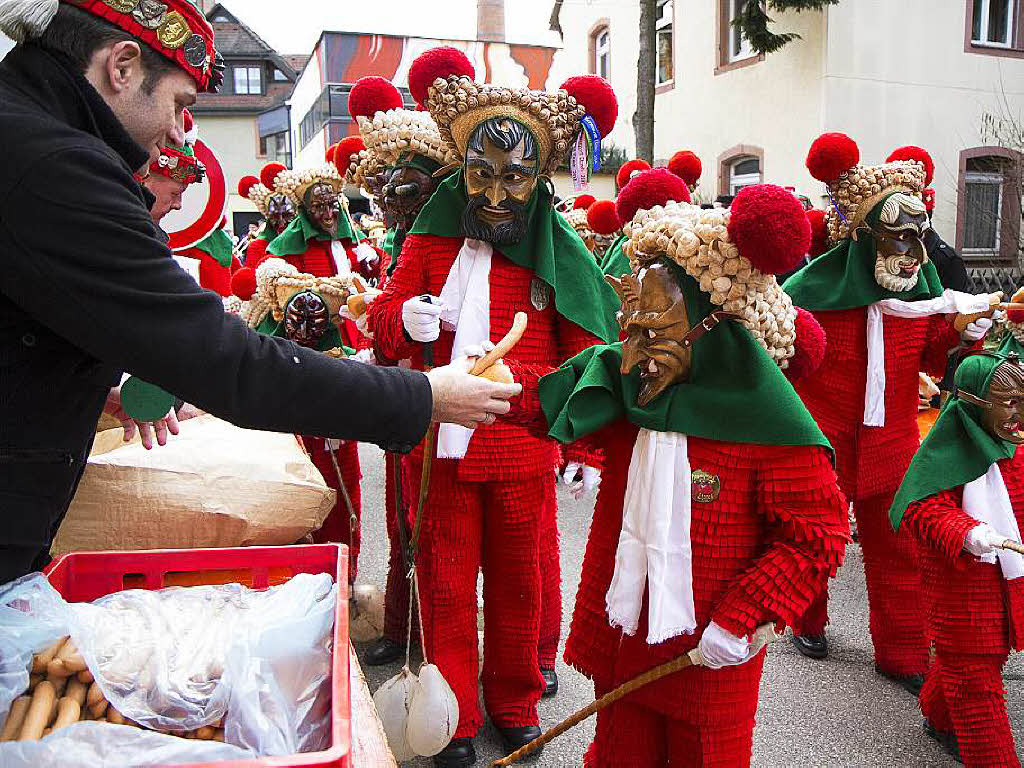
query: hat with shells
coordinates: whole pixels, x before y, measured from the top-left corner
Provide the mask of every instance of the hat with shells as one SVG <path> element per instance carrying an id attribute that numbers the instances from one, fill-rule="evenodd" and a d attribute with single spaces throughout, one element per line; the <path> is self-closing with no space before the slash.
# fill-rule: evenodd
<path id="1" fill-rule="evenodd" d="M 908 159 L 894 159 L 881 165 L 871 166 L 861 165 L 859 148 L 853 139 L 843 133 L 825 133 L 813 142 L 806 159 L 806 165 L 812 176 L 827 185 L 832 204 L 826 216 L 826 222 L 831 240 L 837 242 L 850 236 L 864 221 L 873 208 L 887 196 L 893 193 L 900 193 L 921 199 L 926 183 L 926 164 L 920 157 L 908 155 Z"/>
<path id="2" fill-rule="evenodd" d="M 605 79 L 595 76 L 570 77 L 556 93 L 476 82 L 474 68 L 463 52 L 451 47 L 441 47 L 426 51 L 413 62 L 409 71 L 409 87 L 414 98 L 427 109 L 435 121 L 442 139 L 459 162 L 464 160 L 470 135 L 482 122 L 497 117 L 506 117 L 524 124 L 538 143 L 540 174 L 549 176 L 564 161 L 583 130 L 597 132 L 591 139 L 591 147 L 600 148 L 600 137 L 608 134 L 614 126 L 617 115 L 617 103 L 613 92 Z"/>
<path id="3" fill-rule="evenodd" d="M 635 271 L 644 255 L 662 255 L 680 266 L 710 297 L 711 303 L 739 316 L 752 335 L 782 369 L 796 369 L 802 375 L 821 360 L 806 361 L 797 344 L 798 330 L 817 324 L 809 314 L 794 305 L 775 277 L 790 270 L 806 255 L 810 242 L 810 226 L 800 203 L 785 189 L 772 185 L 757 185 L 740 191 L 730 209 L 703 209 L 690 203 L 685 181 L 665 169 L 657 169 L 637 174 L 621 191 L 616 205 L 626 239 L 623 249 Z"/>
<path id="4" fill-rule="evenodd" d="M 351 295 L 366 291 L 358 276 L 349 275 L 320 278 L 300 271 L 295 267 L 282 259 L 270 258 L 261 263 L 255 272 L 256 289 L 249 301 L 243 318 L 251 328 L 256 328 L 269 313 L 276 322 L 283 321 L 288 302 L 300 292 L 311 291 L 322 297 L 328 308 L 331 323 L 339 323 L 339 313 Z"/>
<path id="5" fill-rule="evenodd" d="M 238 187 L 238 194 L 253 203 L 262 215 L 267 216 L 270 198 L 279 191 L 275 189 L 275 182 L 279 177 L 283 181 L 290 172 L 282 165 L 278 163 L 272 163 L 264 166 L 259 177 L 248 175 L 239 180 Z"/>
<path id="6" fill-rule="evenodd" d="M 280 172 L 274 178 L 274 188 L 276 192 L 286 195 L 296 207 L 302 207 L 304 203 L 304 198 L 307 191 L 316 184 L 328 184 L 335 192 L 340 193 L 344 187 L 344 180 L 333 163 L 326 163 L 310 168 Z"/>

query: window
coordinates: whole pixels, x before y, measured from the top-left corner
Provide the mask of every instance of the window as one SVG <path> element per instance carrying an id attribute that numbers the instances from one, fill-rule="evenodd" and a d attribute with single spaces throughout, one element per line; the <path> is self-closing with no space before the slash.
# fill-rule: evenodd
<path id="1" fill-rule="evenodd" d="M 753 156 L 741 156 L 731 160 L 729 164 L 728 194 L 735 195 L 745 187 L 761 184 L 761 169 L 760 158 Z"/>
<path id="2" fill-rule="evenodd" d="M 287 81 L 287 76 L 280 70 L 275 68 L 273 72 L 273 80 L 276 82 L 282 82 Z"/>
<path id="3" fill-rule="evenodd" d="M 594 40 L 595 50 L 594 73 L 606 79 L 609 77 L 610 65 L 610 30 L 606 27 L 597 33 Z"/>
<path id="4" fill-rule="evenodd" d="M 747 0 L 726 0 L 728 4 L 728 53 L 727 60 L 731 63 L 755 56 L 749 42 L 735 22 L 740 15 Z"/>
<path id="5" fill-rule="evenodd" d="M 965 259 L 1007 265 L 1016 267 L 1020 257 L 1021 203 L 1022 194 L 1021 173 L 1024 168 L 1024 156 L 1017 152 L 997 147 L 980 147 L 961 151 L 959 195 L 957 213 L 957 243 Z"/>
<path id="6" fill-rule="evenodd" d="M 673 83 L 674 75 L 673 35 L 674 7 L 674 0 L 657 0 L 656 27 L 656 54 L 657 58 L 656 79 L 656 85 L 661 86 Z"/>
<path id="7" fill-rule="evenodd" d="M 972 42 L 977 45 L 991 46 L 1008 48 L 1012 45 L 1013 39 L 1016 4 L 1018 0 L 973 0 Z"/>
<path id="8" fill-rule="evenodd" d="M 262 75 L 260 66 L 237 66 L 233 68 L 234 80 L 234 93 L 240 95 L 262 95 Z"/>
<path id="9" fill-rule="evenodd" d="M 260 156 L 266 158 L 267 162 L 279 162 L 290 168 L 291 166 L 291 157 L 289 137 L 289 131 L 282 132 L 260 137 Z"/>

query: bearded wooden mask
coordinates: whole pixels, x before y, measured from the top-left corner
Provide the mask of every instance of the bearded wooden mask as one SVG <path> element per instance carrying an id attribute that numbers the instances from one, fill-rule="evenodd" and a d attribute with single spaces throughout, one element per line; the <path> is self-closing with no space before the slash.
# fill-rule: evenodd
<path id="1" fill-rule="evenodd" d="M 301 346 L 315 349 L 328 330 L 330 322 L 330 311 L 324 299 L 315 292 L 307 290 L 297 293 L 288 303 L 285 310 L 284 324 L 286 337 Z"/>
<path id="2" fill-rule="evenodd" d="M 874 235 L 876 248 L 875 279 L 883 288 L 896 292 L 910 290 L 916 286 L 920 269 L 927 260 L 927 252 L 922 239 L 929 226 L 926 209 L 922 201 L 914 196 L 896 192 L 883 202 L 877 222 L 869 228 Z M 855 230 L 853 236 L 856 241 L 859 230 Z"/>
<path id="3" fill-rule="evenodd" d="M 379 199 L 389 227 L 396 225 L 407 231 L 412 225 L 416 217 L 436 189 L 439 182 L 423 170 L 409 165 L 387 168 L 380 176 L 380 190 Z"/>

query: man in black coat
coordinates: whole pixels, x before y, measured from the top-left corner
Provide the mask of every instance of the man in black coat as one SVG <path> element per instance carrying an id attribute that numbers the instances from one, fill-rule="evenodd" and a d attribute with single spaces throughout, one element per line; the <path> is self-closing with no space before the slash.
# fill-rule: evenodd
<path id="1" fill-rule="evenodd" d="M 173 260 L 149 216 L 152 197 L 132 176 L 156 157 L 162 144 L 182 144 L 181 112 L 220 78 L 210 26 L 187 0 L 127 4 L 90 0 L 13 3 L 0 0 L 0 30 L 21 43 L 0 64 L 0 270 L 0 584 L 46 565 L 49 547 L 83 472 L 101 409 L 125 370 L 242 427 L 371 442 L 393 451 L 409 451 L 423 436 L 431 420 L 466 424 L 491 423 L 520 389 L 468 376 L 468 365 L 457 363 L 427 375 L 398 368 L 379 368 L 352 361 L 333 360 L 284 340 L 255 334 L 223 309 L 220 297 L 201 289 Z"/>

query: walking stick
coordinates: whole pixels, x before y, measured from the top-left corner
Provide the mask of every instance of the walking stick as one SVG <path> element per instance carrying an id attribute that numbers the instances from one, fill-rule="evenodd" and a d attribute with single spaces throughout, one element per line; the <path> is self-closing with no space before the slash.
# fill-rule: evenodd
<path id="1" fill-rule="evenodd" d="M 1008 539 L 998 546 L 1002 549 L 1014 552 L 1019 554 L 1024 555 L 1024 544 Z"/>
<path id="2" fill-rule="evenodd" d="M 562 734 L 596 713 L 640 688 L 681 670 L 691 666 L 705 666 L 705 661 L 698 647 L 672 660 L 650 670 L 624 683 L 561 722 L 518 750 L 507 756 L 491 763 L 492 768 L 512 765 L 533 753 Z M 772 622 L 761 626 L 756 630 L 751 641 L 752 657 L 766 645 L 780 637 Z"/>

